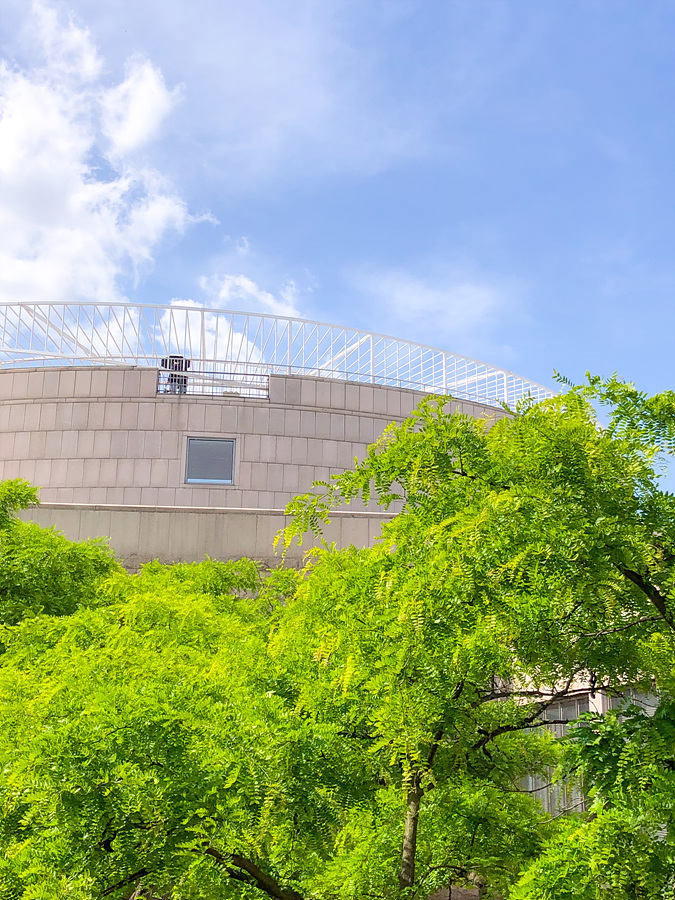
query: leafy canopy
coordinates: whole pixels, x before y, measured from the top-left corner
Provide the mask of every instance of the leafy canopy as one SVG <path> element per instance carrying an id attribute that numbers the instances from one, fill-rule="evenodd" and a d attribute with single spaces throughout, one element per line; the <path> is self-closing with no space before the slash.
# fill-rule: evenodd
<path id="1" fill-rule="evenodd" d="M 592 381 L 541 404 L 525 403 L 511 414 L 481 423 L 453 411 L 447 398 L 428 399 L 403 425 L 391 426 L 355 468 L 291 504 L 294 521 L 281 540 L 285 544 L 320 525 L 341 502 L 372 497 L 397 512 L 374 547 L 312 550 L 301 573 L 283 568 L 265 574 L 251 561 L 148 567 L 131 577 L 88 547 L 74 546 L 81 586 L 69 594 L 56 555 L 34 556 L 43 588 L 26 576 L 24 605 L 7 599 L 0 671 L 1 830 L 0 898 L 182 898 L 272 897 L 281 900 L 425 897 L 450 883 L 480 886 L 482 892 L 529 900 L 661 898 L 672 878 L 671 781 L 675 656 L 673 652 L 675 509 L 653 470 L 675 434 L 673 397 L 647 398 L 614 379 Z M 558 707 L 590 687 L 617 697 L 629 690 L 661 694 L 659 713 L 588 718 L 573 734 L 564 755 L 548 729 Z M 592 802 L 590 815 L 551 817 L 525 788 L 525 775 L 547 775 L 560 758 L 562 771 L 582 776 Z M 38 553 L 45 534 L 10 522 L 6 569 L 15 572 L 21 553 Z M 606 404 L 608 424 L 601 429 L 593 407 Z"/>

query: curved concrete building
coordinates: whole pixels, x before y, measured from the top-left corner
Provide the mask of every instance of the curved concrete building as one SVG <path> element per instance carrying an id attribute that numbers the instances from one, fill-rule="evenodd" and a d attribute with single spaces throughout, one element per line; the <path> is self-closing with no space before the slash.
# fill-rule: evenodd
<path id="1" fill-rule="evenodd" d="M 394 338 L 302 320 L 196 308 L 47 303 L 0 305 L 0 479 L 22 477 L 39 486 L 42 506 L 27 513 L 32 520 L 54 525 L 74 539 L 101 535 L 109 537 L 115 550 L 132 567 L 147 559 L 182 560 L 251 556 L 271 563 L 273 538 L 285 521 L 284 507 L 297 494 L 310 490 L 312 483 L 349 468 L 391 421 L 402 421 L 427 392 L 452 394 L 457 407 L 474 416 L 502 415 L 501 401 L 513 402 L 525 394 L 547 396 L 545 388 L 476 361 Z M 352 508 L 337 512 L 326 538 L 342 544 L 370 544 L 386 515 L 379 509 Z"/>

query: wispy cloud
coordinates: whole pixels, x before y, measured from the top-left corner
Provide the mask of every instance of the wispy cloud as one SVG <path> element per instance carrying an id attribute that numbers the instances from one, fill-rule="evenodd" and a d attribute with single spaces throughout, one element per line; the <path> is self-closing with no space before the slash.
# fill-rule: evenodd
<path id="1" fill-rule="evenodd" d="M 181 88 L 167 89 L 162 72 L 147 59 L 136 57 L 128 61 L 126 76 L 123 82 L 103 92 L 101 99 L 103 133 L 110 139 L 112 153 L 116 158 L 136 150 L 157 137 L 164 120 L 174 107 L 181 93 Z"/>
<path id="2" fill-rule="evenodd" d="M 231 275 L 203 277 L 200 280 L 200 287 L 215 306 L 254 312 L 263 312 L 285 316 L 299 316 L 297 287 L 293 281 L 288 281 L 281 285 L 276 295 L 262 288 L 250 278 L 242 274 Z"/>
<path id="3" fill-rule="evenodd" d="M 489 3 L 489 13 L 473 0 L 437 5 L 411 0 L 364 4 L 361 0 L 308 3 L 297 0 L 225 0 L 216 16 L 212 0 L 193 0 L 194 15 L 186 22 L 183 0 L 164 0 L 159 21 L 151 4 L 141 4 L 125 17 L 125 26 L 153 32 L 143 40 L 156 42 L 188 83 L 182 116 L 186 124 L 183 138 L 202 150 L 197 163 L 232 190 L 248 192 L 274 181 L 283 183 L 343 173 L 366 176 L 440 154 L 446 158 L 466 151 L 465 137 L 459 126 L 465 116 L 472 116 L 522 63 L 530 50 L 531 26 L 515 28 L 509 4 Z M 425 30 L 427 52 L 410 53 L 409 36 Z M 188 80 L 185 64 L 176 62 L 184 44 L 200 48 L 190 59 Z"/>
<path id="4" fill-rule="evenodd" d="M 379 329 L 470 355 L 493 351 L 500 327 L 508 317 L 518 313 L 518 288 L 512 284 L 483 276 L 464 266 L 428 261 L 412 267 L 377 268 L 365 267 L 348 273 L 348 282 L 359 294 L 371 322 L 378 317 L 382 323 Z"/>
<path id="5" fill-rule="evenodd" d="M 225 174 L 236 170 L 236 188 L 275 178 L 350 170 L 362 172 L 380 171 L 395 161 L 419 154 L 426 143 L 424 116 L 415 115 L 412 103 L 408 114 L 401 117 L 373 71 L 377 60 L 355 48 L 350 19 L 359 11 L 349 2 L 318 4 L 291 3 L 280 0 L 250 0 L 246 4 L 229 3 L 225 18 L 227 26 L 208 38 L 192 72 L 192 109 L 200 136 L 205 137 L 204 128 L 208 127 L 209 165 Z M 205 113 L 207 106 L 218 111 L 216 119 Z M 215 65 L 220 73 L 216 83 L 211 77 Z"/>
<path id="6" fill-rule="evenodd" d="M 296 273 L 289 273 L 288 268 L 278 259 L 262 250 L 246 236 L 226 236 L 220 251 L 208 263 L 209 274 L 203 274 L 197 278 L 198 296 L 208 306 L 248 312 L 268 313 L 274 315 L 300 317 L 307 315 L 307 307 L 314 285 L 312 275 L 305 269 Z"/>
<path id="7" fill-rule="evenodd" d="M 153 3 L 125 4 L 124 15 L 111 18 L 102 6 L 85 0 L 68 0 L 69 5 L 84 11 L 114 53 L 119 46 L 143 47 L 175 81 L 186 82 L 181 94 L 186 98 L 173 121 L 172 146 L 165 155 L 183 154 L 185 167 L 240 192 L 269 184 L 350 171 L 365 176 L 430 155 L 453 152 L 462 141 L 459 127 L 448 141 L 444 126 L 480 106 L 507 74 L 519 66 L 529 47 L 527 28 L 514 29 L 508 4 L 493 4 L 486 16 L 475 2 L 462 0 L 431 10 L 418 0 L 365 4 L 359 0 L 307 3 L 302 0 L 221 0 L 193 0 L 190 17 L 185 15 L 185 0 L 163 0 L 161 17 Z M 115 132 L 119 150 L 165 115 L 181 95 L 167 88 L 158 69 L 142 57 L 130 60 L 125 78 L 107 98 L 106 127 Z M 102 62 L 81 27 L 62 25 L 60 38 L 52 45 L 66 61 L 86 49 L 92 71 L 99 74 Z M 411 56 L 407 37 L 421 29 L 427 34 L 429 51 Z M 4 0 L 18 18 L 26 0 Z"/>
<path id="8" fill-rule="evenodd" d="M 96 299 L 107 302 L 123 298 L 123 278 L 137 274 L 152 261 L 157 246 L 171 232 L 181 232 L 193 221 L 184 203 L 160 173 L 134 154 L 155 137 L 176 99 L 176 92 L 167 88 L 159 71 L 148 60 L 131 59 L 123 82 L 111 86 L 102 81 L 103 62 L 87 29 L 74 21 L 64 21 L 48 6 L 38 2 L 32 7 L 31 22 L 36 49 L 32 64 L 17 68 L 0 61 L 0 298 L 10 300 Z"/>

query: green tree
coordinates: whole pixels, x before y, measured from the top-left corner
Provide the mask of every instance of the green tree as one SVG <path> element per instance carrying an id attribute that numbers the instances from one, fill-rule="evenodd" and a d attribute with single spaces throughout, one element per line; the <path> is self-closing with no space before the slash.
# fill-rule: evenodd
<path id="1" fill-rule="evenodd" d="M 0 530 L 4 530 L 17 521 L 16 513 L 20 510 L 39 504 L 37 489 L 22 479 L 0 481 Z"/>
<path id="2" fill-rule="evenodd" d="M 567 822 L 562 833 L 548 843 L 545 851 L 525 875 L 512 896 L 521 900 L 661 900 L 672 897 L 675 886 L 675 822 L 672 815 L 675 807 L 675 652 L 673 631 L 674 597 L 673 496 L 652 487 L 639 495 L 638 520 L 630 555 L 615 555 L 615 566 L 651 604 L 657 616 L 644 633 L 629 620 L 620 627 L 637 642 L 642 687 L 651 703 L 623 704 L 603 716 L 585 715 L 571 733 L 559 775 L 582 778 L 592 803 L 587 816 Z M 675 429 L 675 395 L 670 391 L 652 398 L 613 378 L 607 384 L 592 378 L 584 392 L 610 408 L 609 435 L 642 447 L 643 456 L 656 465 L 660 452 L 673 453 Z M 649 706 L 660 698 L 655 710 Z"/>
<path id="3" fill-rule="evenodd" d="M 309 885 L 321 870 L 345 811 L 368 795 L 372 781 L 372 763 L 354 742 L 299 715 L 283 696 L 283 679 L 270 673 L 264 648 L 273 612 L 295 578 L 294 572 L 273 575 L 263 586 L 254 563 L 221 564 L 209 561 L 195 566 L 148 566 L 136 577 L 121 574 L 106 584 L 107 602 L 61 618 L 39 616 L 6 631 L 7 650 L 0 668 L 0 760 L 6 775 L 2 787 L 3 816 L 0 897 L 159 897 L 214 898 L 263 895 L 288 900 L 299 897 L 296 886 Z"/>
<path id="4" fill-rule="evenodd" d="M 548 706 L 588 685 L 616 693 L 630 685 L 651 690 L 654 678 L 651 645 L 657 638 L 670 645 L 674 507 L 672 496 L 661 491 L 654 467 L 660 451 L 672 447 L 674 396 L 647 398 L 614 379 L 607 382 L 594 381 L 541 404 L 524 404 L 511 416 L 489 424 L 446 412 L 444 398 L 427 400 L 406 424 L 391 427 L 355 470 L 337 478 L 320 495 L 301 498 L 295 503 L 296 523 L 285 535 L 285 543 L 309 527 L 315 529 L 337 503 L 375 492 L 382 503 L 401 502 L 403 511 L 383 530 L 383 543 L 373 551 L 316 552 L 285 627 L 298 612 L 285 644 L 314 651 L 315 671 L 304 679 L 310 709 L 342 708 L 401 769 L 400 789 L 405 795 L 399 887 L 403 892 L 419 888 L 418 869 L 480 871 L 498 889 L 509 887 L 498 875 L 503 863 L 472 858 L 457 866 L 449 845 L 431 852 L 419 841 L 430 800 L 442 784 L 451 787 L 464 772 L 479 773 L 502 790 L 514 789 L 504 780 L 506 736 L 546 725 Z M 608 405 L 610 424 L 600 428 L 592 403 Z"/>
<path id="5" fill-rule="evenodd" d="M 430 399 L 403 425 L 391 427 L 360 465 L 291 506 L 296 520 L 282 540 L 319 527 L 333 506 L 371 494 L 401 509 L 372 549 L 325 547 L 311 553 L 302 573 L 281 569 L 263 577 L 252 562 L 165 567 L 153 563 L 136 577 L 121 572 L 89 581 L 93 598 L 65 615 L 35 614 L 4 628 L 5 654 L 0 658 L 0 762 L 2 779 L 0 898 L 170 897 L 173 900 L 268 896 L 281 900 L 424 897 L 449 882 L 480 885 L 483 894 L 520 890 L 523 898 L 548 897 L 546 861 L 567 852 L 568 886 L 584 898 L 589 860 L 610 831 L 660 876 L 658 815 L 630 833 L 614 785 L 619 767 L 601 790 L 596 744 L 578 739 L 578 765 L 606 798 L 593 819 L 551 819 L 522 787 L 523 775 L 544 771 L 556 762 L 559 749 L 547 729 L 553 704 L 592 686 L 618 694 L 628 687 L 672 696 L 674 498 L 660 490 L 654 467 L 675 432 L 672 397 L 647 398 L 616 381 L 592 382 L 541 404 L 528 403 L 493 423 L 447 411 L 448 398 Z M 651 798 L 666 797 L 668 755 L 654 749 Z M 612 752 L 631 743 L 651 747 L 651 725 L 617 733 Z M 579 733 L 625 727 L 609 718 Z M 593 404 L 606 403 L 608 424 L 599 427 Z"/>
<path id="6" fill-rule="evenodd" d="M 112 552 L 103 540 L 72 542 L 56 531 L 20 521 L 16 515 L 17 511 L 38 503 L 37 490 L 21 479 L 0 482 L 0 624 L 16 624 L 27 616 L 33 616 L 43 612 L 52 615 L 68 615 L 80 606 L 95 602 L 100 583 L 120 568 Z"/>

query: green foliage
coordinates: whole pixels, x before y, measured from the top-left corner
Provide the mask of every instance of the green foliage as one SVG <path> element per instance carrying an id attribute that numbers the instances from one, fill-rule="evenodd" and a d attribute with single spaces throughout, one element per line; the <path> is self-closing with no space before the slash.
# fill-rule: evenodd
<path id="1" fill-rule="evenodd" d="M 0 481 L 0 530 L 4 530 L 16 520 L 16 511 L 39 504 L 37 489 L 22 479 Z"/>
<path id="2" fill-rule="evenodd" d="M 44 613 L 55 616 L 69 615 L 81 606 L 100 602 L 99 586 L 109 577 L 120 570 L 112 552 L 103 541 L 92 540 L 79 543 L 71 542 L 54 530 L 40 528 L 37 524 L 17 522 L 0 531 L 0 623 L 11 625 L 20 622 L 23 618 Z"/>
<path id="3" fill-rule="evenodd" d="M 553 746 L 547 734 L 521 733 L 521 727 L 534 719 L 532 705 L 508 700 L 495 683 L 496 673 L 508 678 L 510 653 L 493 618 L 465 611 L 430 570 L 401 568 L 388 550 L 316 551 L 295 597 L 285 610 L 270 645 L 278 666 L 295 677 L 298 706 L 304 715 L 353 738 L 371 758 L 383 788 L 376 793 L 370 829 L 361 819 L 339 835 L 340 851 L 324 877 L 332 886 L 326 897 L 398 896 L 396 856 L 400 854 L 406 788 L 419 781 L 430 799 L 420 826 L 418 865 L 426 891 L 447 883 L 451 873 L 461 882 L 477 871 L 493 871 L 495 886 L 502 888 L 519 869 L 518 863 L 534 852 L 541 839 L 542 812 L 537 802 L 518 792 L 520 779 L 529 771 L 542 770 L 553 761 Z M 517 850 L 502 836 L 502 827 L 508 819 L 510 835 L 520 834 Z M 480 823 L 465 809 L 481 809 Z"/>
<path id="4" fill-rule="evenodd" d="M 112 574 L 121 570 L 112 552 L 103 541 L 71 542 L 54 530 L 42 528 L 33 523 L 25 523 L 16 518 L 16 512 L 38 503 L 37 490 L 25 481 L 17 479 L 0 482 L 0 625 L 14 625 L 24 618 L 42 613 L 58 616 L 68 615 L 81 606 L 97 602 L 99 586 Z"/>
<path id="5" fill-rule="evenodd" d="M 593 801 L 588 821 L 579 822 L 552 841 L 512 895 L 519 900 L 566 900 L 573 897 L 610 900 L 657 900 L 672 896 L 675 885 L 675 703 L 664 698 L 652 716 L 636 705 L 608 712 L 605 716 L 585 715 L 571 733 L 563 767 L 565 773 L 575 772 L 581 776 Z"/>
<path id="6" fill-rule="evenodd" d="M 484 893 L 528 900 L 662 900 L 673 887 L 672 831 L 675 658 L 673 643 L 675 572 L 675 499 L 661 491 L 653 464 L 675 433 L 672 397 L 647 398 L 615 380 L 592 380 L 544 403 L 524 402 L 510 415 L 483 423 L 448 410 L 448 398 L 430 398 L 403 424 L 389 428 L 360 465 L 292 503 L 293 523 L 280 539 L 284 546 L 325 522 L 338 503 L 373 498 L 397 512 L 373 549 L 323 547 L 309 553 L 304 570 L 263 572 L 251 561 L 164 566 L 154 563 L 130 577 L 96 546 L 72 546 L 73 589 L 54 534 L 11 521 L 0 536 L 0 579 L 16 606 L 6 603 L 5 653 L 0 659 L 0 857 L 0 900 L 168 897 L 172 900 L 273 897 L 277 900 L 418 900 L 449 884 L 483 884 Z M 590 684 L 605 691 L 658 691 L 664 699 L 653 718 L 634 710 L 585 719 L 562 748 L 547 729 L 553 707 Z M 555 765 L 583 780 L 593 804 L 588 814 L 552 819 L 523 787 L 525 776 L 549 773 Z M 608 426 L 599 428 L 594 403 L 608 408 Z"/>
<path id="7" fill-rule="evenodd" d="M 292 703 L 277 692 L 265 661 L 265 638 L 270 617 L 266 611 L 280 587 L 275 577 L 264 604 L 251 594 L 260 579 L 253 563 L 207 563 L 166 568 L 153 563 L 135 577 L 119 576 L 107 585 L 110 603 L 56 620 L 45 616 L 27 621 L 11 632 L 0 672 L 0 761 L 7 776 L 3 785 L 4 861 L 0 866 L 0 897 L 36 897 L 128 897 L 140 879 L 161 896 L 168 889 L 173 897 L 217 898 L 258 894 L 230 876 L 232 853 L 264 861 L 268 875 L 288 881 L 311 878 L 326 855 L 344 808 L 366 792 L 371 763 L 332 728 L 319 728 L 298 715 Z"/>
<path id="8" fill-rule="evenodd" d="M 543 721 L 549 700 L 563 698 L 585 683 L 611 690 L 627 687 L 667 690 L 672 684 L 672 587 L 675 556 L 673 498 L 661 492 L 652 463 L 673 429 L 673 406 L 668 397 L 646 398 L 614 379 L 604 384 L 597 379 L 541 404 L 525 402 L 509 417 L 485 424 L 446 410 L 447 398 L 429 398 L 403 425 L 390 427 L 360 465 L 295 504 L 296 520 L 285 536 L 286 544 L 305 528 L 328 518 L 331 507 L 360 495 L 365 501 L 374 493 L 383 505 L 401 504 L 401 512 L 383 530 L 382 543 L 372 551 L 315 552 L 298 597 L 294 637 L 286 645 L 297 647 L 300 632 L 317 660 L 316 672 L 305 678 L 308 707 L 343 709 L 402 770 L 402 788 L 417 782 L 432 804 L 433 791 L 455 783 L 460 771 L 490 779 L 498 790 L 509 789 L 503 777 L 504 738 Z M 493 889 L 507 890 L 509 881 L 495 875 L 507 866 L 496 862 L 497 848 L 488 873 Z M 612 409 L 608 427 L 600 429 L 592 404 L 600 399 Z M 543 748 L 531 748 L 524 767 L 542 766 Z M 438 856 L 450 867 L 450 840 Z M 464 867 L 480 873 L 481 861 L 472 857 Z M 418 846 L 418 860 L 425 864 L 423 845 Z"/>
<path id="9" fill-rule="evenodd" d="M 610 434 L 620 434 L 629 436 L 638 441 L 645 451 L 652 453 L 659 450 L 671 452 L 675 449 L 675 392 L 668 391 L 652 396 L 637 390 L 633 384 L 623 382 L 615 374 L 609 380 L 587 374 L 587 385 L 575 389 L 582 395 L 598 402 L 610 410 L 611 418 L 609 429 Z"/>

